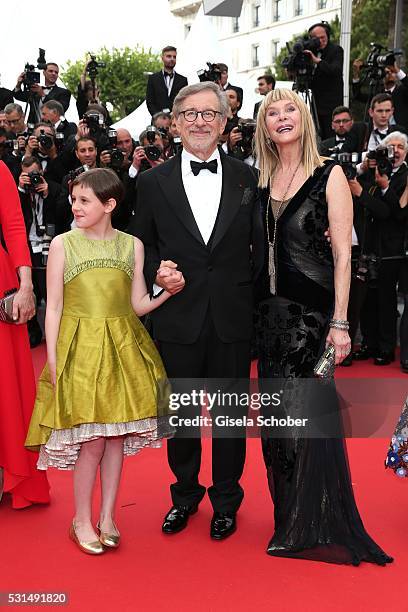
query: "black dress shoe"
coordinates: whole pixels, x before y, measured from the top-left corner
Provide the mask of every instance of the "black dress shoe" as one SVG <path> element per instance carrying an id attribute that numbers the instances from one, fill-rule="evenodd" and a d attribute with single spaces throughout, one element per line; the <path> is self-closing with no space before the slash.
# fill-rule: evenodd
<path id="1" fill-rule="evenodd" d="M 351 352 L 350 354 L 346 356 L 344 360 L 339 364 L 344 367 L 348 367 L 352 366 L 353 360 Z"/>
<path id="2" fill-rule="evenodd" d="M 220 540 L 224 539 L 233 534 L 236 530 L 236 515 L 233 513 L 223 513 L 215 512 L 212 519 L 211 524 L 210 534 L 211 538 L 216 540 Z"/>
<path id="3" fill-rule="evenodd" d="M 401 367 L 401 371 L 408 374 L 408 361 L 401 361 L 400 365 Z"/>
<path id="4" fill-rule="evenodd" d="M 182 530 L 186 527 L 188 522 L 189 516 L 197 512 L 197 506 L 175 505 L 170 510 L 165 517 L 164 521 L 162 525 L 162 529 L 163 533 L 169 534 L 173 534 L 178 532 Z"/>
<path id="5" fill-rule="evenodd" d="M 381 366 L 385 366 L 390 364 L 394 361 L 395 357 L 394 353 L 392 352 L 379 352 L 375 357 L 374 361 L 374 365 Z"/>
<path id="6" fill-rule="evenodd" d="M 372 350 L 366 345 L 361 345 L 360 349 L 352 353 L 352 359 L 356 361 L 366 360 L 374 356 L 374 354 Z"/>

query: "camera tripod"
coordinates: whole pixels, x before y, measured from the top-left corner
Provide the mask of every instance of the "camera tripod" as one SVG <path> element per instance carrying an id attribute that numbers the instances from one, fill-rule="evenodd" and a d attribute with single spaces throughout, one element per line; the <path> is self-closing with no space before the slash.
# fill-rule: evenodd
<path id="1" fill-rule="evenodd" d="M 294 83 L 292 89 L 294 91 L 300 95 L 308 107 L 311 113 L 314 124 L 317 132 L 320 134 L 320 125 L 317 110 L 316 103 L 314 99 L 310 85 L 309 79 L 307 74 L 303 74 L 298 71 L 296 74 Z"/>

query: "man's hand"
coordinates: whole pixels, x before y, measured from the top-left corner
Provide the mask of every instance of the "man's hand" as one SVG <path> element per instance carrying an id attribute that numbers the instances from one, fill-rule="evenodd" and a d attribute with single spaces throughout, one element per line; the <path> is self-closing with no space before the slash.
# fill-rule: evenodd
<path id="1" fill-rule="evenodd" d="M 111 156 L 109 152 L 110 151 L 105 150 L 101 152 L 100 157 L 100 161 L 101 165 L 105 166 L 109 166 L 111 163 Z"/>
<path id="2" fill-rule="evenodd" d="M 354 179 L 352 179 L 348 180 L 348 182 L 352 195 L 359 198 L 363 190 L 361 185 L 355 177 Z"/>
<path id="3" fill-rule="evenodd" d="M 352 66 L 352 73 L 353 79 L 357 80 L 358 79 L 360 78 L 360 71 L 364 63 L 363 59 L 357 58 L 359 59 L 354 60 Z"/>
<path id="4" fill-rule="evenodd" d="M 228 137 L 228 144 L 231 149 L 235 147 L 238 142 L 242 140 L 242 134 L 239 130 L 237 126 L 231 130 L 231 131 Z"/>
<path id="5" fill-rule="evenodd" d="M 141 163 L 143 159 L 147 159 L 144 149 L 142 146 L 137 146 L 139 147 L 136 147 L 133 154 L 132 165 L 139 173 L 140 169 Z"/>
<path id="6" fill-rule="evenodd" d="M 25 77 L 25 73 L 23 70 L 23 72 L 19 74 L 15 88 L 16 90 L 20 90 Z"/>
<path id="7" fill-rule="evenodd" d="M 31 182 L 30 177 L 29 177 L 27 172 L 22 172 L 19 177 L 19 187 L 24 190 L 26 186 L 31 184 Z"/>
<path id="8" fill-rule="evenodd" d="M 30 91 L 35 94 L 36 94 L 41 98 L 45 97 L 44 96 L 44 92 L 43 88 L 40 84 L 36 83 L 31 86 Z"/>
<path id="9" fill-rule="evenodd" d="M 33 135 L 29 137 L 26 148 L 26 155 L 31 155 L 37 152 L 38 151 L 39 145 L 37 137 Z"/>
<path id="10" fill-rule="evenodd" d="M 75 137 L 78 142 L 79 138 L 85 137 L 89 137 L 90 136 L 90 132 L 89 128 L 86 123 L 83 119 L 81 119 L 78 124 L 76 137 Z"/>
<path id="11" fill-rule="evenodd" d="M 314 64 L 317 64 L 321 62 L 321 58 L 317 57 L 312 51 L 308 50 L 304 50 L 303 53 L 309 55 L 311 59 Z"/>
<path id="12" fill-rule="evenodd" d="M 185 285 L 185 280 L 181 272 L 176 270 L 178 265 L 170 260 L 162 260 L 156 276 L 155 284 L 161 287 L 173 295 L 181 291 Z"/>
<path id="13" fill-rule="evenodd" d="M 35 191 L 41 195 L 43 199 L 47 199 L 49 191 L 48 184 L 44 178 L 45 177 L 41 176 L 41 182 L 35 187 Z"/>
<path id="14" fill-rule="evenodd" d="M 384 175 L 380 174 L 377 167 L 376 166 L 375 173 L 375 181 L 379 188 L 383 190 L 388 189 L 390 182 L 388 177 L 385 173 Z"/>

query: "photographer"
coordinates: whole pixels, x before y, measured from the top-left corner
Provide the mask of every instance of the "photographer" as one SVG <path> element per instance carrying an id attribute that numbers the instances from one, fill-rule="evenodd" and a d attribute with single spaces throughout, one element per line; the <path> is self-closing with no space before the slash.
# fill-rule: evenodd
<path id="1" fill-rule="evenodd" d="M 68 173 L 62 180 L 61 188 L 56 205 L 56 234 L 60 234 L 70 230 L 73 220 L 69 187 L 71 182 L 80 173 L 97 167 L 97 154 L 96 141 L 88 136 L 77 139 L 75 146 L 76 168 Z"/>
<path id="2" fill-rule="evenodd" d="M 216 65 L 221 74 L 219 84 L 222 90 L 227 91 L 227 89 L 234 89 L 237 93 L 238 99 L 240 103 L 240 108 L 242 107 L 243 99 L 243 89 L 238 86 L 231 85 L 228 80 L 228 66 L 224 63 L 219 63 Z"/>
<path id="3" fill-rule="evenodd" d="M 56 100 L 61 103 L 65 112 L 67 111 L 70 103 L 71 92 L 67 89 L 57 86 L 56 84 L 59 74 L 59 66 L 55 63 L 49 62 L 45 64 L 43 72 L 45 83 L 42 87 L 39 83 L 35 83 L 30 86 L 29 91 L 22 91 L 21 88 L 25 79 L 26 73 L 22 72 L 18 77 L 16 85 L 13 92 L 14 98 L 25 102 L 29 102 L 31 97 L 30 111 L 27 123 L 35 123 L 39 120 L 42 105 L 49 100 Z"/>
<path id="4" fill-rule="evenodd" d="M 249 119 L 239 118 L 237 126 L 232 129 L 228 136 L 227 144 L 228 150 L 228 155 L 240 160 L 251 166 L 254 166 L 253 149 L 253 139 L 255 134 L 256 124 L 253 119 Z"/>
<path id="5" fill-rule="evenodd" d="M 375 291 L 370 292 L 369 300 L 366 300 L 362 314 L 362 327 L 363 337 L 362 348 L 354 355 L 355 359 L 366 359 L 373 356 L 375 365 L 387 365 L 393 361 L 396 341 L 397 294 L 396 289 L 403 262 L 405 238 L 405 225 L 400 223 L 393 214 L 394 202 L 400 198 L 406 186 L 408 173 L 405 159 L 408 149 L 407 136 L 400 132 L 393 132 L 384 139 L 376 151 L 376 155 L 371 155 L 365 162 L 367 169 L 350 187 L 357 204 L 371 200 L 371 205 L 379 208 L 381 204 L 386 204 L 388 211 L 386 219 L 382 221 L 378 228 L 377 249 L 374 253 L 378 256 L 372 271 L 372 276 L 377 276 Z M 390 147 L 393 154 L 391 159 L 384 157 L 381 152 Z"/>
<path id="6" fill-rule="evenodd" d="M 91 57 L 85 65 L 83 72 L 82 72 L 78 86 L 76 103 L 79 119 L 82 119 L 90 104 L 97 104 L 103 107 L 106 113 L 105 124 L 108 126 L 112 125 L 112 120 L 106 107 L 102 102 L 100 98 L 100 91 L 95 81 L 93 82 L 88 77 L 89 72 L 96 80 L 97 70 L 95 73 L 95 63 L 97 68 L 102 63 L 98 62 L 97 63 L 95 58 Z"/>
<path id="7" fill-rule="evenodd" d="M 152 116 L 159 112 L 171 112 L 174 100 L 177 94 L 183 87 L 188 85 L 187 78 L 179 74 L 174 69 L 176 64 L 177 50 L 174 46 L 165 46 L 162 51 L 162 55 L 163 69 L 156 73 L 150 75 L 148 78 L 146 93 L 146 102 L 148 110 Z"/>
<path id="8" fill-rule="evenodd" d="M 331 30 L 330 26 L 325 21 L 314 25 L 309 28 L 309 35 L 313 38 L 318 39 L 319 45 L 316 52 L 309 50 L 304 50 L 303 53 L 308 55 L 312 63 L 312 74 L 310 86 L 316 107 L 320 128 L 320 136 L 323 141 L 332 135 L 331 120 L 331 113 L 334 108 L 343 104 L 343 50 L 340 46 L 330 42 Z"/>
<path id="9" fill-rule="evenodd" d="M 258 84 L 258 94 L 264 96 L 275 88 L 276 81 L 274 76 L 266 74 L 261 76 L 257 78 Z M 253 119 L 256 120 L 258 113 L 261 103 L 262 105 L 262 100 L 254 104 Z"/>
<path id="10" fill-rule="evenodd" d="M 27 127 L 25 122 L 24 113 L 22 107 L 18 104 L 14 103 L 10 103 L 4 108 L 4 112 L 6 116 L 7 130 L 17 137 L 19 135 L 27 135 Z"/>
<path id="11" fill-rule="evenodd" d="M 335 148 L 337 152 L 355 152 L 360 153 L 363 151 L 366 139 L 366 135 L 367 129 L 365 124 L 361 122 L 354 123 L 350 108 L 343 106 L 337 106 L 332 113 L 332 128 L 335 135 L 319 143 L 319 153 L 324 156 L 330 156 Z"/>
<path id="12" fill-rule="evenodd" d="M 4 162 L 7 166 L 12 174 L 15 181 L 18 185 L 18 180 L 21 168 L 21 161 L 20 156 L 13 155 L 14 150 L 15 142 L 14 140 L 10 138 L 10 134 L 2 127 L 0 127 L 0 160 Z"/>
<path id="13" fill-rule="evenodd" d="M 165 161 L 163 153 L 164 153 L 164 147 L 162 137 L 156 128 L 149 129 L 154 126 L 150 126 L 140 134 L 139 139 L 140 145 L 134 149 L 132 164 L 129 169 L 129 176 L 132 180 L 139 174 L 144 171 L 157 166 Z"/>
<path id="14" fill-rule="evenodd" d="M 51 239 L 55 233 L 55 215 L 56 201 L 59 191 L 59 186 L 51 182 L 47 182 L 44 177 L 41 165 L 38 159 L 32 156 L 26 156 L 22 162 L 18 186 L 21 205 L 25 223 L 33 268 L 32 274 L 34 290 L 39 306 L 42 299 L 46 300 L 45 266 Z M 42 341 L 42 331 L 35 315 L 28 323 L 28 328 L 31 348 L 37 346 Z"/>
<path id="15" fill-rule="evenodd" d="M 65 143 L 70 135 L 76 134 L 77 130 L 77 127 L 75 123 L 67 121 L 64 116 L 64 110 L 61 103 L 55 100 L 49 100 L 51 101 L 44 103 L 41 109 L 41 120 L 44 122 L 48 122 L 53 126 L 56 131 L 56 134 L 62 134 Z"/>
<path id="16" fill-rule="evenodd" d="M 408 131 L 408 77 L 403 70 L 399 68 L 395 62 L 391 65 L 383 67 L 384 76 L 380 85 L 378 93 L 386 93 L 392 96 L 393 112 L 394 122 L 402 126 Z M 366 103 L 369 101 L 369 94 L 362 91 L 361 69 L 363 68 L 364 64 L 363 60 L 358 59 L 353 62 L 352 68 L 353 72 L 352 88 L 353 100 L 360 101 Z"/>
<path id="17" fill-rule="evenodd" d="M 56 134 L 55 129 L 45 122 L 41 122 L 35 125 L 33 133 L 28 138 L 24 157 L 36 156 L 40 163 L 44 176 L 47 181 L 51 180 L 56 183 L 60 184 L 65 174 L 65 170 L 56 145 Z"/>

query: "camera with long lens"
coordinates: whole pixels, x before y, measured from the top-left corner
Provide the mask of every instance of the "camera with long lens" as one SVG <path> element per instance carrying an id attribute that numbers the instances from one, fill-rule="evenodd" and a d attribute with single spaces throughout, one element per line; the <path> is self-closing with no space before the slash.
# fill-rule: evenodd
<path id="1" fill-rule="evenodd" d="M 117 171 L 121 169 L 125 156 L 121 150 L 117 148 L 117 132 L 113 129 L 108 129 L 108 137 L 110 148 L 108 151 L 110 155 L 111 160 L 110 162 L 110 166 L 113 170 Z"/>
<path id="2" fill-rule="evenodd" d="M 368 151 L 367 155 L 367 159 L 375 160 L 378 171 L 380 175 L 387 175 L 390 179 L 395 161 L 395 150 L 393 145 L 383 146 L 380 145 L 377 149 Z"/>
<path id="3" fill-rule="evenodd" d="M 288 51 L 288 55 L 283 60 L 281 66 L 287 70 L 289 74 L 293 75 L 298 90 L 306 89 L 309 88 L 309 82 L 312 76 L 313 64 L 311 57 L 304 51 L 311 51 L 314 55 L 320 50 L 320 40 L 316 37 L 306 37 L 306 36 L 295 41 L 291 47 L 289 42 L 286 43 L 286 47 Z"/>
<path id="4" fill-rule="evenodd" d="M 253 139 L 255 134 L 256 126 L 256 122 L 251 120 L 240 123 L 236 126 L 239 132 L 242 136 L 241 140 L 238 142 L 236 144 L 232 149 L 233 156 L 241 160 L 245 159 L 251 155 L 253 151 Z"/>
<path id="5" fill-rule="evenodd" d="M 209 62 L 206 62 L 207 66 L 207 69 L 201 69 L 196 72 L 200 82 L 207 82 L 209 81 L 217 83 L 221 80 L 221 71 L 217 64 Z"/>
<path id="6" fill-rule="evenodd" d="M 379 269 L 380 259 L 376 255 L 372 254 L 362 254 L 358 257 L 353 274 L 354 278 L 367 283 L 372 288 L 376 288 L 379 273 Z"/>
<path id="7" fill-rule="evenodd" d="M 342 169 L 344 173 L 347 180 L 351 180 L 357 177 L 357 164 L 361 162 L 361 154 L 357 152 L 342 152 L 338 147 L 334 147 L 329 149 L 331 158 L 338 162 Z"/>
<path id="8" fill-rule="evenodd" d="M 95 138 L 103 130 L 104 124 L 104 119 L 103 115 L 97 112 L 88 112 L 84 114 L 83 119 L 84 122 L 89 129 L 90 135 Z"/>
<path id="9" fill-rule="evenodd" d="M 37 137 L 39 144 L 40 145 L 41 145 L 44 150 L 50 150 L 53 146 L 55 141 L 53 136 L 49 134 L 46 134 L 44 129 L 40 129 L 40 133 L 38 137 Z"/>
<path id="10" fill-rule="evenodd" d="M 30 183 L 26 185 L 25 186 L 25 191 L 27 192 L 31 192 L 31 193 L 35 192 L 37 186 L 41 184 L 42 180 L 42 176 L 40 172 L 36 171 L 32 171 L 28 173 L 29 180 L 30 178 Z"/>
<path id="11" fill-rule="evenodd" d="M 46 67 L 45 50 L 40 48 L 39 49 L 39 56 L 36 65 L 28 63 L 25 64 L 23 82 L 24 87 L 25 91 L 29 91 L 32 86 L 40 83 L 40 73 L 35 69 L 37 66 L 38 70 L 44 70 Z"/>
<path id="12" fill-rule="evenodd" d="M 91 80 L 95 80 L 98 74 L 100 68 L 105 68 L 106 66 L 105 62 L 99 61 L 95 58 L 97 57 L 90 53 L 89 54 L 90 58 L 91 58 L 86 67 L 86 71 L 88 74 Z"/>
<path id="13" fill-rule="evenodd" d="M 385 68 L 394 65 L 396 61 L 396 57 L 401 56 L 404 52 L 400 49 L 396 49 L 388 50 L 380 44 L 376 43 L 371 43 L 371 49 L 367 57 L 365 64 L 363 64 L 363 68 L 366 69 L 367 73 L 366 77 L 376 80 L 380 80 L 384 78 L 385 74 Z"/>
<path id="14" fill-rule="evenodd" d="M 143 147 L 147 158 L 151 161 L 158 161 L 162 154 L 162 150 L 153 143 L 155 143 L 156 135 L 160 132 L 153 126 L 148 126 L 146 129 L 146 138 L 149 144 Z"/>

